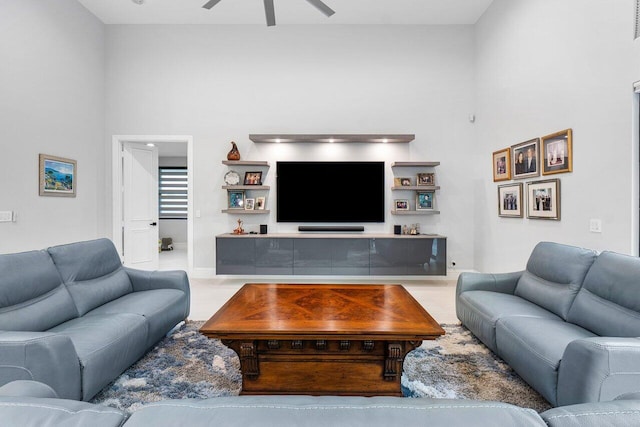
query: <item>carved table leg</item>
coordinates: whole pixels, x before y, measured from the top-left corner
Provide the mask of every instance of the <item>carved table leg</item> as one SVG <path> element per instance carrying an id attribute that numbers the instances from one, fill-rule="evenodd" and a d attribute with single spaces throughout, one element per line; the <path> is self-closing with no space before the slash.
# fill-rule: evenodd
<path id="1" fill-rule="evenodd" d="M 245 342 L 240 344 L 240 354 L 241 372 L 249 379 L 256 379 L 260 374 L 259 370 L 257 354 L 256 353 L 255 342 Z"/>
<path id="2" fill-rule="evenodd" d="M 395 381 L 398 376 L 402 374 L 402 362 L 403 358 L 402 345 L 399 343 L 388 343 L 387 350 L 387 355 L 385 360 L 384 379 L 387 381 Z"/>

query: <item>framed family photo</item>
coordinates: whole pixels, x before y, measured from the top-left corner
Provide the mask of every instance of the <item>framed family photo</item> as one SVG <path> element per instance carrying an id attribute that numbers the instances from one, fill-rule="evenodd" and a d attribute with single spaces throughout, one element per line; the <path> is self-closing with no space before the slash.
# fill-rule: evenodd
<path id="1" fill-rule="evenodd" d="M 245 174 L 244 181 L 244 185 L 262 185 L 262 172 L 260 171 L 256 171 L 252 172 L 246 172 Z"/>
<path id="2" fill-rule="evenodd" d="M 512 158 L 512 173 L 513 179 L 519 179 L 538 176 L 540 175 L 540 169 L 539 165 L 540 161 L 540 145 L 539 138 L 535 138 L 530 140 L 511 146 Z"/>
<path id="3" fill-rule="evenodd" d="M 407 177 L 395 177 L 394 180 L 394 186 L 396 187 L 407 186 L 411 186 L 412 184 L 411 178 Z"/>
<path id="4" fill-rule="evenodd" d="M 572 172 L 572 129 L 567 129 L 542 137 L 543 165 L 542 174 L 547 175 L 561 173 Z"/>
<path id="5" fill-rule="evenodd" d="M 511 165 L 510 148 L 507 148 L 493 152 L 493 181 L 495 182 L 507 180 L 511 180 Z"/>
<path id="6" fill-rule="evenodd" d="M 549 180 L 527 182 L 527 218 L 538 219 L 560 220 L 560 179 L 553 179 Z"/>
<path id="7" fill-rule="evenodd" d="M 228 208 L 231 209 L 244 209 L 244 191 L 237 191 L 233 190 L 235 191 L 228 191 Z"/>
<path id="8" fill-rule="evenodd" d="M 417 176 L 417 185 L 420 186 L 434 186 L 435 184 L 435 174 L 433 173 L 418 173 Z"/>
<path id="9" fill-rule="evenodd" d="M 416 210 L 434 210 L 434 191 L 427 191 L 425 192 L 418 192 L 416 198 Z"/>
<path id="10" fill-rule="evenodd" d="M 266 197 L 264 196 L 260 196 L 255 198 L 255 209 L 258 210 L 265 210 L 266 202 Z"/>
<path id="11" fill-rule="evenodd" d="M 39 196 L 46 196 L 71 197 L 76 197 L 77 175 L 77 163 L 75 160 L 44 154 L 39 154 Z"/>
<path id="12" fill-rule="evenodd" d="M 394 206 L 395 210 L 400 211 L 404 211 L 409 210 L 409 201 L 405 199 L 397 199 L 395 200 L 394 201 Z"/>
<path id="13" fill-rule="evenodd" d="M 507 184 L 498 186 L 498 215 L 501 217 L 508 217 L 523 218 L 523 183 L 516 183 L 514 184 Z"/>
<path id="14" fill-rule="evenodd" d="M 253 198 L 247 198 L 245 199 L 244 208 L 246 210 L 254 210 L 255 204 L 255 199 Z"/>

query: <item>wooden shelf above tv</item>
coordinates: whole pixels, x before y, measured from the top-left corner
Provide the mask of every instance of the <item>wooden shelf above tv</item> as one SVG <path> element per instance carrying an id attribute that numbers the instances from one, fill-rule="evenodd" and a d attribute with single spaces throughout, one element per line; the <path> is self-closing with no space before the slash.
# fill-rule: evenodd
<path id="1" fill-rule="evenodd" d="M 391 167 L 434 167 L 440 165 L 440 161 L 426 161 L 424 162 L 395 162 L 391 164 Z"/>
<path id="2" fill-rule="evenodd" d="M 415 139 L 415 134 L 250 134 L 249 137 L 254 143 L 408 143 Z"/>

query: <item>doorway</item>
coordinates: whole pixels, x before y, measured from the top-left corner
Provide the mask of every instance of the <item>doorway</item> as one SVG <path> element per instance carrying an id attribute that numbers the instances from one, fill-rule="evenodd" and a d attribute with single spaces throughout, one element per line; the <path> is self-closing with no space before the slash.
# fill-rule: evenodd
<path id="1" fill-rule="evenodd" d="M 180 231 L 180 242 L 175 246 L 178 250 L 164 258 L 161 251 L 159 269 L 183 269 L 190 273 L 193 269 L 193 140 L 192 136 L 158 135 L 114 135 L 112 139 L 112 169 L 113 201 L 112 222 L 113 226 L 112 239 L 125 265 L 129 257 L 125 256 L 125 250 L 130 251 L 140 250 L 130 246 L 136 243 L 127 238 L 125 217 L 127 197 L 132 190 L 126 184 L 126 171 L 124 167 L 123 155 L 125 147 L 130 144 L 147 145 L 154 145 L 157 149 L 159 159 L 168 158 L 180 158 L 186 165 L 187 185 L 186 220 L 183 218 L 182 227 L 186 221 L 186 234 Z M 157 212 L 160 206 L 156 200 L 153 207 Z M 158 196 L 158 186 L 156 186 L 156 196 Z M 148 199 L 157 200 L 157 197 Z M 162 238 L 162 232 L 158 235 Z M 160 243 L 157 248 L 161 248 Z"/>

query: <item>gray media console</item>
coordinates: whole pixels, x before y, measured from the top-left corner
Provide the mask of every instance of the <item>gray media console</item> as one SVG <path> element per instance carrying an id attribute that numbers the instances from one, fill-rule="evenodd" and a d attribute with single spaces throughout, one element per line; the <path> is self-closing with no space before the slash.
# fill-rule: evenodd
<path id="1" fill-rule="evenodd" d="M 225 275 L 385 275 L 446 275 L 446 237 L 437 235 L 420 235 L 414 236 L 381 234 L 377 235 L 353 234 L 284 234 L 246 235 L 223 234 L 216 236 L 216 274 Z"/>

